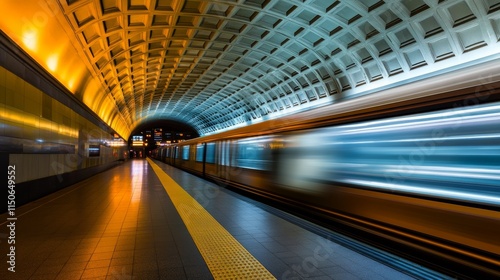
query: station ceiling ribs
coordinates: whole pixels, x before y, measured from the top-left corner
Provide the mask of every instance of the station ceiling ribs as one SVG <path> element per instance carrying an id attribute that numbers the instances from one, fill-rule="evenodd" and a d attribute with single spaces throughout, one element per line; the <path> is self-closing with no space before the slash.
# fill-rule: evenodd
<path id="1" fill-rule="evenodd" d="M 80 78 L 92 81 L 70 90 L 100 116 L 125 137 L 134 127 L 148 120 L 169 119 L 190 124 L 203 135 L 340 101 L 344 98 L 376 90 L 392 84 L 407 82 L 499 53 L 500 23 L 500 0 L 255 0 L 198 1 L 192 0 L 49 0 L 46 5 L 55 17 L 46 16 L 47 21 L 57 21 L 57 24 L 39 24 L 41 29 L 59 28 L 65 31 L 71 43 L 67 48 L 74 49 L 86 68 Z M 23 30 L 11 26 L 8 31 L 34 56 L 45 62 L 50 55 L 31 50 L 23 40 Z M 22 5 L 39 5 L 39 10 L 32 9 L 25 17 L 35 22 L 43 10 L 39 0 L 31 0 Z M 87 88 L 93 81 L 98 83 L 98 89 L 90 92 Z M 105 96 L 95 103 L 96 90 Z M 19 8 L 16 13 L 21 16 L 28 8 Z M 67 55 L 59 60 L 71 61 Z"/>

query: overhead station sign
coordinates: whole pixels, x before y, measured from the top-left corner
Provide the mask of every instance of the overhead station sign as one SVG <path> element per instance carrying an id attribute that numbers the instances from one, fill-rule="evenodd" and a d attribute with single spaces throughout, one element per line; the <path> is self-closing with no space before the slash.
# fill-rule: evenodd
<path id="1" fill-rule="evenodd" d="M 158 128 L 154 129 L 154 131 L 153 138 L 155 142 L 158 142 L 163 140 L 163 133 L 162 128 Z"/>

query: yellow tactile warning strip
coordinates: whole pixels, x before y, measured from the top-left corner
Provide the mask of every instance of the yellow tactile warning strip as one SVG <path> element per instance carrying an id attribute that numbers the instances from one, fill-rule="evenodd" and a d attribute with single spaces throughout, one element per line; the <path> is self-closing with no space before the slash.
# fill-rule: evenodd
<path id="1" fill-rule="evenodd" d="M 214 278 L 217 279 L 277 279 L 257 260 L 220 224 L 192 197 L 159 167 L 158 165 L 148 158 L 149 163 L 160 180 L 181 217 L 206 263 Z"/>

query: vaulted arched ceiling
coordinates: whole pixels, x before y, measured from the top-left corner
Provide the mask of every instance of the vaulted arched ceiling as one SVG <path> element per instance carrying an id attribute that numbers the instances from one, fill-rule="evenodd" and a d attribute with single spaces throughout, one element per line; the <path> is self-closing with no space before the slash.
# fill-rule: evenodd
<path id="1" fill-rule="evenodd" d="M 18 1 L 6 0 L 1 5 L 2 11 L 13 11 L 1 21 L 2 29 L 37 59 L 78 97 L 125 138 L 135 126 L 149 120 L 166 119 L 188 123 L 199 131 L 202 135 L 335 102 L 341 102 L 342 98 L 371 92 L 400 83 L 404 83 L 500 54 L 500 0 L 237 0 L 215 1 L 175 0 L 41 0 Z M 52 69 L 50 58 L 55 45 L 59 46 L 58 65 L 67 65 L 65 69 Z M 62 77 L 69 71 L 77 72 L 75 79 Z M 46 47 L 32 47 L 33 40 Z M 29 35 L 34 29 L 37 35 Z"/>

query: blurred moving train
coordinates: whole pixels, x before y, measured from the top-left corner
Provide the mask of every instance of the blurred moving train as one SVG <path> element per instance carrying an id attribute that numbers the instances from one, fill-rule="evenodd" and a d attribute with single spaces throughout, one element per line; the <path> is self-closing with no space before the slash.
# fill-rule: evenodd
<path id="1" fill-rule="evenodd" d="M 454 277 L 490 279 L 500 277 L 500 126 L 499 78 L 490 73 L 500 73 L 498 66 L 482 65 L 483 74 L 478 69 L 451 73 L 437 78 L 415 83 L 383 96 L 366 96 L 345 101 L 335 107 L 265 122 L 211 136 L 202 137 L 155 150 L 152 157 L 180 168 L 286 205 L 306 217 L 315 217 L 343 229 L 347 228 L 360 238 L 440 270 Z"/>

